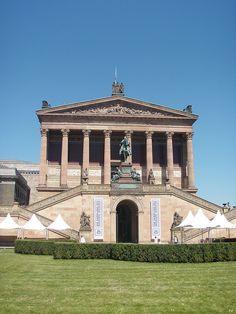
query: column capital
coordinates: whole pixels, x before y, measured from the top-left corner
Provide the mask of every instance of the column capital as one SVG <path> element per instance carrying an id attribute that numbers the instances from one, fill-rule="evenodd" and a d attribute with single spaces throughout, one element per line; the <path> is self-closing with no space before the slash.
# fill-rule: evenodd
<path id="1" fill-rule="evenodd" d="M 47 136 L 48 130 L 47 128 L 42 128 L 40 129 L 41 135 L 42 136 Z"/>
<path id="2" fill-rule="evenodd" d="M 68 136 L 68 135 L 70 131 L 69 129 L 61 129 L 61 130 L 63 137 Z"/>
<path id="3" fill-rule="evenodd" d="M 152 131 L 145 131 L 146 137 L 147 139 L 151 139 L 154 132 Z"/>
<path id="4" fill-rule="evenodd" d="M 166 132 L 167 139 L 172 139 L 172 138 L 174 134 L 174 132 Z"/>
<path id="5" fill-rule="evenodd" d="M 84 135 L 84 137 L 89 137 L 91 130 L 83 129 L 82 131 Z"/>
<path id="6" fill-rule="evenodd" d="M 133 132 L 134 131 L 127 130 L 129 131 L 125 131 L 125 135 L 128 137 L 130 137 Z"/>
<path id="7" fill-rule="evenodd" d="M 110 136 L 112 132 L 112 130 L 104 130 L 103 133 L 104 131 L 105 138 L 110 138 Z"/>
<path id="8" fill-rule="evenodd" d="M 193 132 L 189 132 L 185 134 L 187 135 L 186 136 L 187 140 L 192 140 L 194 133 Z"/>

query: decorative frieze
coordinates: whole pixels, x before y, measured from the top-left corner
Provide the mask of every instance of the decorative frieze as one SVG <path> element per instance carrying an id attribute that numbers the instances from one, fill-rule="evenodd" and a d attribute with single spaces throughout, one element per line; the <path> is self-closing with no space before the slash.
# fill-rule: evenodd
<path id="1" fill-rule="evenodd" d="M 89 176 L 100 177 L 101 175 L 101 169 L 89 169 Z"/>
<path id="2" fill-rule="evenodd" d="M 158 170 L 155 170 L 153 171 L 154 177 L 158 178 L 162 178 L 162 171 Z"/>
<path id="3" fill-rule="evenodd" d="M 173 173 L 174 177 L 179 178 L 181 178 L 181 171 L 177 170 L 175 171 L 173 171 Z"/>
<path id="4" fill-rule="evenodd" d="M 80 176 L 81 174 L 81 169 L 68 169 L 67 171 L 67 175 L 70 176 Z"/>
<path id="5" fill-rule="evenodd" d="M 57 167 L 53 167 L 49 166 L 48 169 L 48 175 L 51 176 L 60 176 L 60 168 L 59 167 L 55 168 Z"/>
<path id="6" fill-rule="evenodd" d="M 153 115 L 158 117 L 162 117 L 170 115 L 156 110 L 146 110 L 148 109 L 142 110 L 140 109 L 130 108 L 122 105 L 118 103 L 116 105 L 108 107 L 102 107 L 86 109 L 72 110 L 71 113 L 76 114 L 74 113 L 85 114 L 92 114 L 111 115 L 142 115 L 149 116 Z"/>

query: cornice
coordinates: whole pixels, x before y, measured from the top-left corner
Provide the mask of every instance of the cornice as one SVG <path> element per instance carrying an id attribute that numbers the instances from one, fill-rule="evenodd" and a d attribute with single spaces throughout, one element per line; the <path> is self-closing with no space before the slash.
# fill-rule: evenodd
<path id="1" fill-rule="evenodd" d="M 43 115 L 53 114 L 53 115 L 57 114 L 61 114 L 58 112 L 62 112 L 65 110 L 71 110 L 75 108 L 79 110 L 82 107 L 86 108 L 87 107 L 95 105 L 104 104 L 111 102 L 126 103 L 143 106 L 148 110 L 148 109 L 153 110 L 159 110 L 165 113 L 175 114 L 179 115 L 183 117 L 187 117 L 194 120 L 197 120 L 198 116 L 194 114 L 175 109 L 168 107 L 143 101 L 141 100 L 131 98 L 124 96 L 112 96 L 108 97 L 92 100 L 63 105 L 43 109 L 36 111 L 37 116 L 39 117 Z M 63 113 L 64 116 L 67 113 Z M 71 114 L 70 112 L 68 115 Z M 81 116 L 81 111 L 80 114 Z"/>

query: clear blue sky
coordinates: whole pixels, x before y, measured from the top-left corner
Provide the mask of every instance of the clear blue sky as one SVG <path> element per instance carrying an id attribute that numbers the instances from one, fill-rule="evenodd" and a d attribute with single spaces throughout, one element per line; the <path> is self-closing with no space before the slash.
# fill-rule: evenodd
<path id="1" fill-rule="evenodd" d="M 71 0 L 67 1 L 53 0 L 0 0 L 0 102 L 1 106 L 0 127 L 0 159 L 14 159 L 38 162 L 40 154 L 40 133 L 35 111 L 41 107 L 41 100 L 46 99 L 52 106 L 103 97 L 111 95 L 111 84 L 114 78 L 114 67 L 118 66 L 118 80 L 124 83 L 127 96 L 182 110 L 188 104 L 192 104 L 194 113 L 200 116 L 194 128 L 194 145 L 196 182 L 199 189 L 198 195 L 219 204 L 230 201 L 231 205 L 236 205 L 236 0 L 156 0 L 142 1 L 126 0 L 120 1 L 106 0 Z"/>

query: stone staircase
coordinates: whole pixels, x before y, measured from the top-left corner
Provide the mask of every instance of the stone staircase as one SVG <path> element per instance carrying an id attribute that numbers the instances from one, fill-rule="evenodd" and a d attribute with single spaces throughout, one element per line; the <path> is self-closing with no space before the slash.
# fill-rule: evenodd
<path id="1" fill-rule="evenodd" d="M 193 204 L 211 212 L 216 214 L 218 210 L 221 210 L 222 208 L 221 206 L 217 205 L 199 197 L 195 195 L 172 186 L 170 186 L 170 190 L 169 191 L 174 195 Z"/>
<path id="2" fill-rule="evenodd" d="M 28 206 L 27 205 L 27 210 L 28 210 L 35 213 L 48 207 L 57 204 L 70 198 L 80 194 L 82 190 L 82 187 L 80 186 L 76 186 L 76 187 L 66 190 L 55 195 L 49 197 L 40 201 L 34 203 Z"/>
<path id="3" fill-rule="evenodd" d="M 55 195 L 34 203 L 28 206 L 27 207 L 27 211 L 28 210 L 35 213 L 54 205 L 76 196 L 82 193 L 92 193 L 96 192 L 99 193 L 102 191 L 106 192 L 105 193 L 110 191 L 110 185 L 103 185 L 102 187 L 99 185 L 93 184 L 95 185 L 80 185 L 75 187 L 59 193 Z"/>

